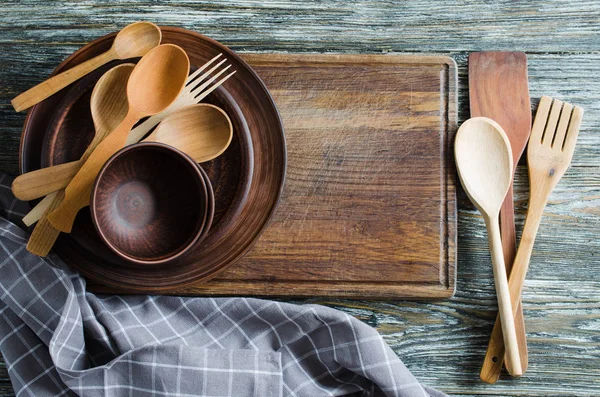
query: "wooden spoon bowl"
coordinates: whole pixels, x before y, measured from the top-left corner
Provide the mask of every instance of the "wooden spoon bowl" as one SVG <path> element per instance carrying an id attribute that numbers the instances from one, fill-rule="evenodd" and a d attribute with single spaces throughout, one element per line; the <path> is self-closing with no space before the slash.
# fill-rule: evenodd
<path id="1" fill-rule="evenodd" d="M 207 188 L 207 182 L 194 160 L 183 153 L 167 145 L 159 143 L 141 143 L 123 149 L 110 158 L 100 172 L 93 188 L 91 208 L 94 224 L 103 241 L 118 255 L 132 262 L 144 265 L 152 265 L 163 264 L 182 255 L 198 242 L 200 238 L 210 226 L 207 222 L 209 215 L 209 207 L 214 207 L 214 199 Z"/>

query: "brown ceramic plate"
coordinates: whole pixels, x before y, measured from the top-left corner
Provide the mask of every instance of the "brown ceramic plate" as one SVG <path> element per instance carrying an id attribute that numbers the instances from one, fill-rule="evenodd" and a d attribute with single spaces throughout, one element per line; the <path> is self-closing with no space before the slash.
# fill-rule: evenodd
<path id="1" fill-rule="evenodd" d="M 223 108 L 230 115 L 234 128 L 234 137 L 231 145 L 223 155 L 213 161 L 202 164 L 214 188 L 215 210 L 213 224 L 206 238 L 185 257 L 160 268 L 141 268 L 128 263 L 110 252 L 97 235 L 87 209 L 80 211 L 72 234 L 61 234 L 54 251 L 79 272 L 98 282 L 136 292 L 163 292 L 208 280 L 236 262 L 250 249 L 270 219 L 281 194 L 285 177 L 286 161 L 286 149 L 282 123 L 274 103 L 262 81 L 245 62 L 225 46 L 205 36 L 179 28 L 163 27 L 163 43 L 179 44 L 188 54 L 193 70 L 219 53 L 223 53 L 237 73 L 205 100 Z M 21 139 L 20 156 L 21 172 L 28 172 L 47 166 L 77 159 L 94 136 L 89 106 L 89 97 L 95 83 L 104 72 L 120 62 L 113 62 L 32 108 L 26 119 Z M 115 33 L 93 41 L 72 55 L 56 69 L 56 74 L 107 50 L 111 46 Z"/>

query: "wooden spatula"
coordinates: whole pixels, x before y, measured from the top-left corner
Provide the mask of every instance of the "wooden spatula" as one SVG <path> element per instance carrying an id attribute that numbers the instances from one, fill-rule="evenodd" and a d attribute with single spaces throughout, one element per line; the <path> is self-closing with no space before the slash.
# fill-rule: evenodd
<path id="1" fill-rule="evenodd" d="M 531 130 L 531 106 L 528 86 L 527 57 L 523 52 L 481 52 L 469 54 L 469 84 L 471 117 L 483 116 L 495 120 L 505 131 L 511 144 L 514 170 L 526 146 Z M 512 183 L 501 209 L 500 219 L 503 251 L 507 274 L 510 274 L 516 251 L 516 239 L 514 219 L 513 192 Z M 493 383 L 497 381 L 501 372 L 504 354 L 504 348 L 501 325 L 497 316 L 480 375 L 483 381 Z M 515 314 L 515 321 L 522 371 L 527 369 L 528 358 L 525 329 L 522 308 L 519 299 L 518 308 Z M 506 368 L 511 372 L 511 368 Z"/>

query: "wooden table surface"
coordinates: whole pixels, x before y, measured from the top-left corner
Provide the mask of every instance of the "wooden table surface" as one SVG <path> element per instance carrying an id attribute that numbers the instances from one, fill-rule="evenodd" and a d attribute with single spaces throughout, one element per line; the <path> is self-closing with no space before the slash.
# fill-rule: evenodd
<path id="1" fill-rule="evenodd" d="M 572 165 L 550 198 L 537 240 L 523 296 L 530 355 L 529 369 L 523 378 L 514 381 L 505 376 L 495 385 L 482 384 L 477 377 L 497 308 L 483 220 L 461 190 L 458 194 L 458 275 L 456 295 L 452 300 L 431 302 L 330 300 L 305 300 L 338 308 L 375 327 L 418 379 L 451 395 L 526 396 L 600 396 L 600 263 L 598 231 L 600 227 L 600 78 L 600 2 L 594 1 L 449 1 L 423 0 L 399 2 L 373 0 L 250 1 L 199 2 L 187 0 L 152 1 L 148 0 L 59 2 L 38 0 L 4 1 L 0 3 L 0 114 L 2 126 L 0 137 L 0 171 L 18 173 L 18 145 L 25 114 L 14 113 L 9 99 L 44 79 L 62 59 L 90 40 L 142 19 L 165 25 L 181 26 L 213 37 L 239 52 L 384 53 L 451 55 L 459 65 L 459 123 L 469 116 L 467 76 L 467 57 L 470 52 L 485 50 L 518 50 L 528 53 L 530 88 L 534 109 L 541 95 L 549 95 L 582 106 L 586 112 Z M 527 202 L 527 166 L 521 165 L 516 174 L 516 216 L 518 233 L 522 228 Z M 4 363 L 0 363 L 0 396 L 14 396 Z"/>

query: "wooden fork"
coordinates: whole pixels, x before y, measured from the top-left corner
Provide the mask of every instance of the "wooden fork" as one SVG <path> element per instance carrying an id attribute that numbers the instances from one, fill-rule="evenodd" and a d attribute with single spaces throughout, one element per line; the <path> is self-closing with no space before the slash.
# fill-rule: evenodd
<path id="1" fill-rule="evenodd" d="M 536 235 L 538 231 L 542 215 L 550 194 L 569 166 L 573 155 L 583 114 L 583 109 L 579 107 L 543 96 L 540 101 L 529 141 L 527 154 L 530 185 L 530 191 L 528 209 L 523 232 L 509 279 L 509 289 L 514 313 L 518 306 Z M 501 325 L 497 319 L 488 344 L 488 356 L 490 352 L 501 361 L 504 356 L 504 348 Z"/>
<path id="2" fill-rule="evenodd" d="M 227 66 L 211 77 L 207 78 L 226 61 L 225 58 L 199 77 L 200 73 L 207 68 L 223 54 L 219 54 L 189 76 L 187 80 L 186 85 L 174 103 L 162 112 L 151 117 L 129 132 L 126 145 L 139 142 L 148 132 L 168 115 L 182 108 L 199 102 L 233 75 L 235 71 L 230 73 L 212 85 L 213 82 L 229 69 L 231 65 Z M 60 233 L 57 229 L 52 226 L 47 217 L 63 201 L 65 194 L 64 189 L 50 194 L 28 213 L 24 219 L 29 217 L 28 222 L 36 222 L 39 215 L 39 222 L 34 229 L 27 244 L 27 250 L 38 256 L 46 256 L 54 244 Z M 76 167 L 75 174 L 80 167 Z"/>

